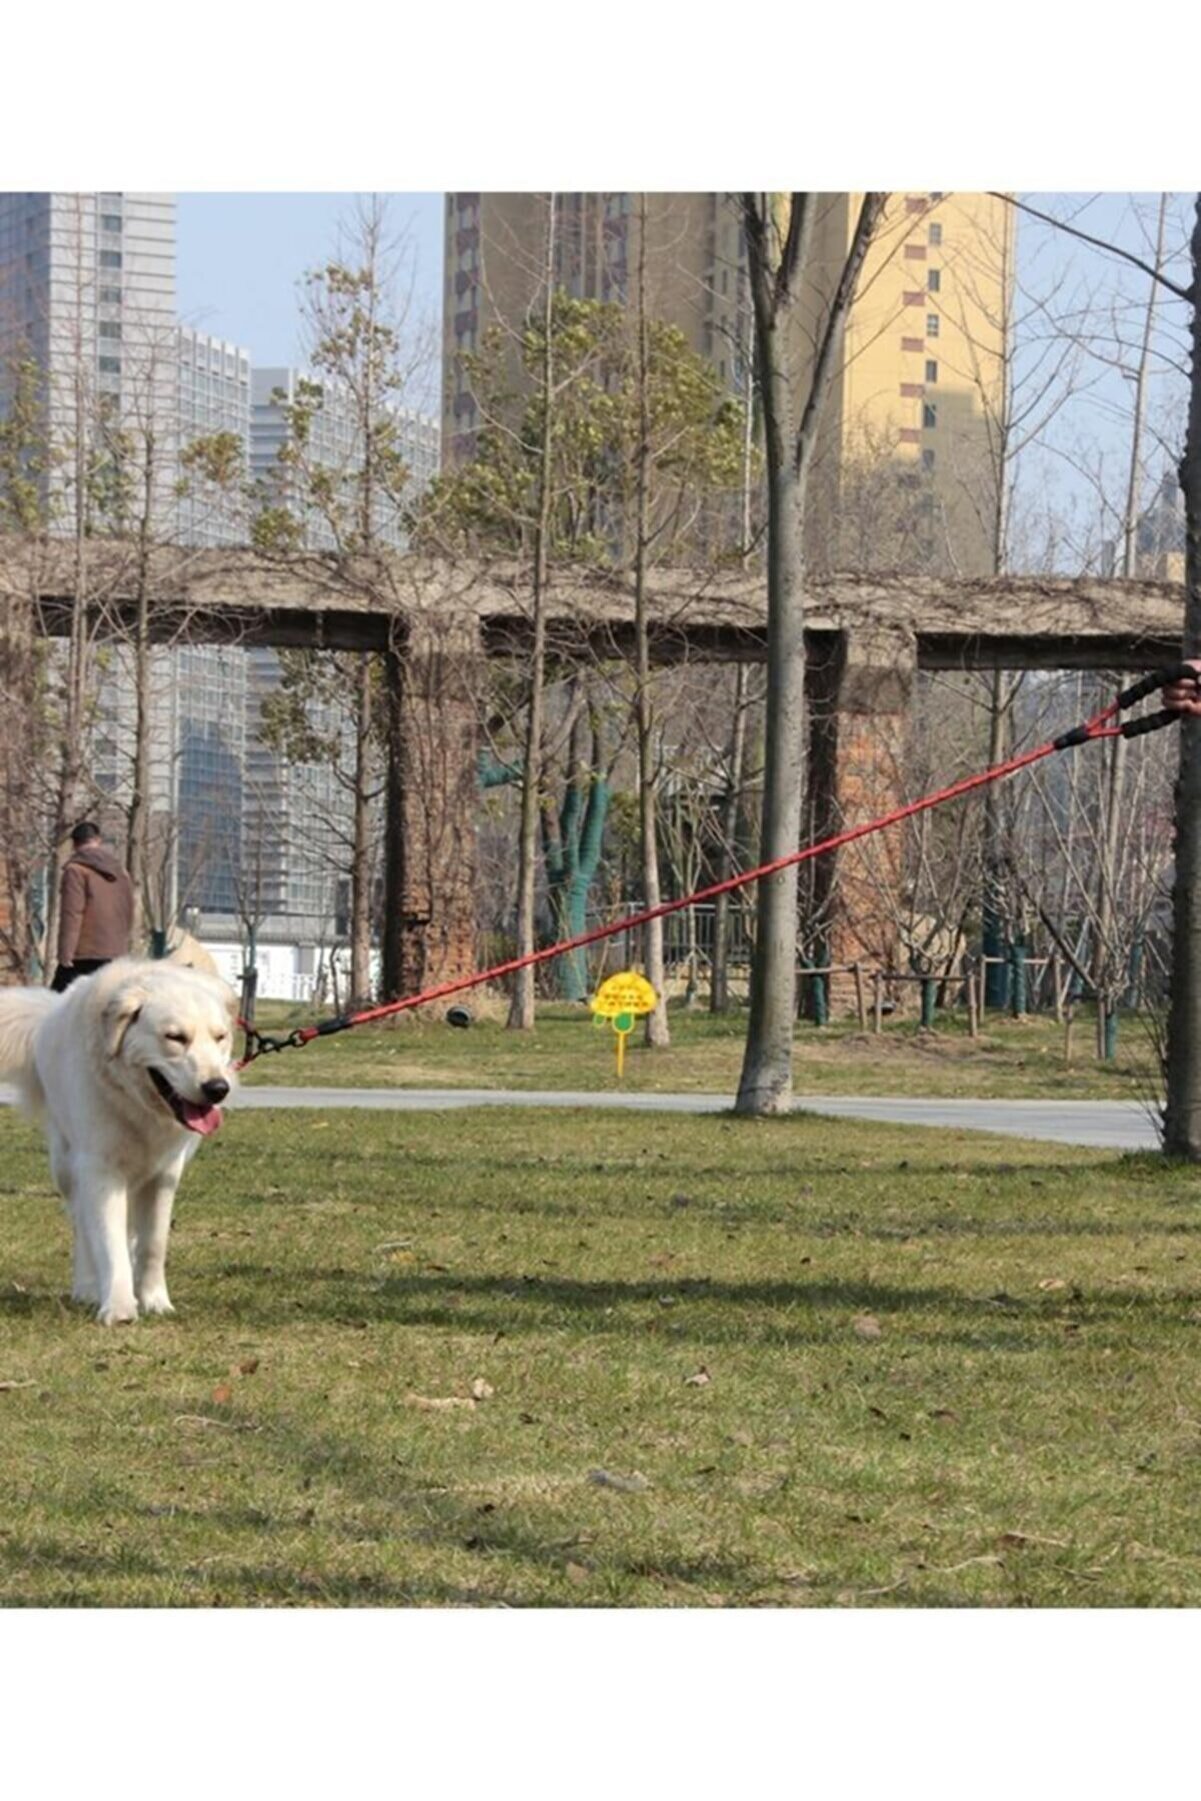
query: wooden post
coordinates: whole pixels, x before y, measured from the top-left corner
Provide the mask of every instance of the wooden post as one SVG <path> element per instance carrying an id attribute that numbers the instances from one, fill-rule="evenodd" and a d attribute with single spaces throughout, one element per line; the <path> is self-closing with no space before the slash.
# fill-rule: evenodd
<path id="1" fill-rule="evenodd" d="M 883 980 L 881 972 L 877 970 L 873 974 L 873 983 L 874 1031 L 878 1036 L 882 1031 L 883 1009 Z"/>
<path id="2" fill-rule="evenodd" d="M 861 966 L 856 962 L 852 967 L 855 987 L 856 1005 L 860 1032 L 866 1034 L 868 1027 L 865 994 Z"/>
<path id="3" fill-rule="evenodd" d="M 969 1031 L 970 1038 L 975 1041 L 979 1036 L 979 1015 L 977 982 L 978 973 L 975 967 L 969 963 L 966 979 Z"/>

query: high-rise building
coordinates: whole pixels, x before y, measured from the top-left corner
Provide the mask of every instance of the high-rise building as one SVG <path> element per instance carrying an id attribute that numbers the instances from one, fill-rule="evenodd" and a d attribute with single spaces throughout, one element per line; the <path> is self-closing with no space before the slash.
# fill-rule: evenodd
<path id="1" fill-rule="evenodd" d="M 994 527 L 1012 251 L 1011 209 L 988 195 L 923 193 L 894 195 L 865 265 L 824 418 L 820 479 L 815 482 L 809 537 L 816 562 L 838 567 L 870 556 L 877 566 L 907 562 L 979 574 L 995 567 Z M 725 194 L 556 194 L 553 263 L 556 285 L 581 297 L 627 302 L 642 260 L 649 311 L 676 325 L 734 394 L 745 394 L 751 350 L 751 320 L 742 224 L 736 198 Z M 518 327 L 540 289 L 545 268 L 548 194 L 453 193 L 446 196 L 443 328 L 443 432 L 448 464 L 471 457 L 481 417 L 468 363 L 492 323 Z M 811 272 L 814 302 L 831 292 L 851 241 L 859 195 L 818 195 Z M 802 324 L 797 359 L 809 353 Z"/>
<path id="2" fill-rule="evenodd" d="M 178 328 L 176 361 L 178 438 L 181 452 L 198 439 L 228 434 L 242 445 L 243 477 L 249 474 L 251 402 L 251 363 L 249 350 L 183 325 Z M 183 545 L 214 547 L 243 540 L 246 528 L 237 504 L 207 493 L 203 483 L 191 479 L 178 499 L 178 538 Z"/>
<path id="3" fill-rule="evenodd" d="M 171 650 L 171 682 L 181 696 L 176 734 L 174 776 L 178 908 L 195 907 L 206 913 L 237 914 L 242 877 L 244 783 L 247 725 L 248 653 L 235 646 L 187 645 Z M 181 454 L 199 439 L 226 435 L 239 443 L 243 484 L 249 477 L 251 359 L 247 349 L 186 326 L 178 327 L 177 390 L 178 429 Z M 181 545 L 213 548 L 242 541 L 246 531 L 238 500 L 209 493 L 201 480 L 187 479 L 178 500 L 178 534 Z"/>
<path id="4" fill-rule="evenodd" d="M 361 434 L 349 395 L 327 377 L 314 377 L 294 368 L 265 368 L 253 370 L 250 449 L 251 475 L 263 490 L 302 519 L 309 548 L 333 549 L 335 532 L 315 507 L 305 505 L 298 481 L 279 459 L 290 438 L 289 411 L 304 395 L 311 412 L 306 457 L 311 464 L 336 474 L 346 486 L 346 511 L 353 512 L 353 482 L 362 465 Z M 441 438 L 437 422 L 405 407 L 389 406 L 385 409 L 410 475 L 405 498 L 416 497 L 438 471 Z M 408 541 L 403 520 L 393 502 L 381 498 L 375 512 L 374 529 L 380 546 L 399 550 Z M 333 505 L 339 504 L 335 488 Z"/>
<path id="5" fill-rule="evenodd" d="M 40 372 L 52 454 L 46 479 L 49 498 L 61 518 L 71 521 L 76 501 L 76 448 L 95 448 L 103 431 L 114 425 L 135 431 L 153 424 L 159 459 L 154 496 L 164 512 L 169 507 L 174 478 L 171 462 L 174 428 L 176 314 L 174 198 L 161 193 L 0 193 L 0 406 L 11 391 L 17 362 L 29 358 Z"/>

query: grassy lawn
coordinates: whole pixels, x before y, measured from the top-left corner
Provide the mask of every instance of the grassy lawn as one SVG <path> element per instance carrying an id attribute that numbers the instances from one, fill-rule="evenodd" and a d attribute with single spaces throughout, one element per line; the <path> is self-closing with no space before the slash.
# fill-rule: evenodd
<path id="1" fill-rule="evenodd" d="M 33 1129 L 0 1115 L 0 1603 L 52 1605 L 1201 1605 L 1201 1188 L 1188 1171 L 1080 1150 L 801 1118 L 773 1122 L 497 1112 L 464 1115 L 234 1114 L 187 1176 L 172 1254 L 177 1318 L 105 1333 L 66 1302 L 67 1238 Z"/>
<path id="2" fill-rule="evenodd" d="M 861 1034 L 853 1021 L 818 1029 L 805 1022 L 796 1027 L 794 1069 L 796 1088 L 802 1094 L 881 1094 L 1031 1098 L 1151 1098 L 1158 1086 L 1149 1033 L 1138 1019 L 1122 1020 L 1117 1059 L 1101 1064 L 1093 1055 L 1094 1026 L 1091 1017 L 1077 1020 L 1071 1067 L 1064 1066 L 1064 1029 L 1044 1017 L 1019 1022 L 991 1014 L 984 1034 L 973 1043 L 962 1020 L 941 1018 L 934 1032 L 918 1032 L 912 1015 L 887 1022 L 881 1035 Z M 596 1028 L 586 1010 L 555 1003 L 540 1008 L 534 1034 L 508 1033 L 499 1020 L 481 1020 L 465 1031 L 447 1027 L 439 1011 L 424 1019 L 405 1015 L 393 1025 L 360 1028 L 258 1061 L 246 1079 L 262 1084 L 599 1090 L 616 1086 L 614 1048 L 609 1028 Z M 667 1050 L 648 1051 L 639 1028 L 628 1040 L 624 1087 L 637 1091 L 734 1093 L 741 1063 L 746 1021 L 744 1013 L 724 1018 L 672 1010 L 673 1043 Z M 311 1011 L 275 1006 L 260 1011 L 263 1028 L 278 1032 L 313 1018 Z"/>

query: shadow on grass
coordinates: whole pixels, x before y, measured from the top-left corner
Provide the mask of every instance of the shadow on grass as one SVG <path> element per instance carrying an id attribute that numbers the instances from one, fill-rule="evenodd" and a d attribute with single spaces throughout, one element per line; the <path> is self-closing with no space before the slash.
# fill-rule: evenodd
<path id="1" fill-rule="evenodd" d="M 900 1286 L 868 1279 L 748 1280 L 674 1278 L 667 1272 L 653 1280 L 587 1279 L 519 1273 L 494 1274 L 414 1273 L 377 1280 L 349 1277 L 344 1269 L 286 1271 L 287 1300 L 255 1298 L 254 1322 L 266 1326 L 310 1318 L 345 1325 L 429 1326 L 500 1336 L 566 1328 L 587 1333 L 642 1335 L 650 1328 L 671 1339 L 746 1346 L 803 1347 L 846 1335 L 851 1316 L 870 1314 L 882 1319 L 909 1320 L 904 1341 L 1028 1352 L 1045 1343 L 1042 1331 L 1062 1328 L 1066 1314 L 1081 1325 L 1129 1327 L 1141 1315 L 1163 1327 L 1174 1314 L 1185 1324 L 1201 1302 L 1201 1290 L 1191 1286 L 1166 1294 L 1100 1287 L 1012 1297 L 1002 1289 L 968 1294 L 948 1286 Z M 222 1300 L 219 1289 L 213 1294 L 217 1314 L 247 1323 L 246 1307 Z M 256 1265 L 226 1265 L 224 1276 L 252 1279 L 261 1274 Z"/>
<path id="2" fill-rule="evenodd" d="M 255 1446 L 294 1482 L 306 1479 L 331 1484 L 355 1516 L 341 1520 L 327 1498 L 320 1503 L 321 1525 L 301 1551 L 293 1551 L 294 1564 L 247 1552 L 238 1538 L 276 1530 L 294 1541 L 297 1522 L 293 1512 L 241 1507 L 118 1508 L 109 1497 L 85 1500 L 80 1511 L 118 1529 L 115 1541 L 97 1548 L 34 1535 L 0 1539 L 0 1592 L 5 1605 L 78 1606 L 131 1605 L 456 1606 L 610 1606 L 605 1590 L 615 1582 L 662 1584 L 679 1600 L 738 1599 L 771 1577 L 748 1560 L 712 1555 L 606 1550 L 587 1592 L 547 1593 L 547 1585 L 565 1584 L 567 1562 L 588 1554 L 557 1518 L 541 1532 L 487 1499 L 487 1480 L 470 1484 L 470 1495 L 447 1494 L 444 1485 L 401 1474 L 390 1460 L 371 1456 L 351 1440 L 309 1429 L 278 1415 L 264 1418 Z M 475 1581 L 421 1574 L 405 1579 L 377 1570 L 325 1572 L 331 1537 L 342 1560 L 352 1542 L 377 1555 L 380 1546 L 409 1543 L 472 1558 Z M 176 1520 L 188 1527 L 205 1526 L 221 1548 L 199 1561 L 166 1549 L 156 1555 L 146 1540 Z M 618 1507 L 654 1512 L 655 1494 L 620 1499 Z"/>

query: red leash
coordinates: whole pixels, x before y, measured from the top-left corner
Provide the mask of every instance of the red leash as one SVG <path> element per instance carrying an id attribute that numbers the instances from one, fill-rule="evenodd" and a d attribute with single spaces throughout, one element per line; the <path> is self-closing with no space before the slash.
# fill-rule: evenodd
<path id="1" fill-rule="evenodd" d="M 1170 708 L 1142 719 L 1112 726 L 1108 722 L 1152 692 L 1185 679 L 1201 686 L 1201 675 L 1188 664 L 1149 673 L 1120 693 L 1115 701 L 1087 721 L 1036 748 L 824 840 L 645 911 L 461 978 L 439 984 L 415 995 L 296 1029 L 281 1039 L 261 1034 L 241 1022 L 247 1033 L 247 1047 L 238 1069 L 265 1053 L 304 1045 L 315 1039 L 414 1009 L 543 963 L 766 878 L 830 852 L 1011 775 L 1060 751 L 1099 739 L 1139 736 L 1175 723 L 1181 715 Z"/>

